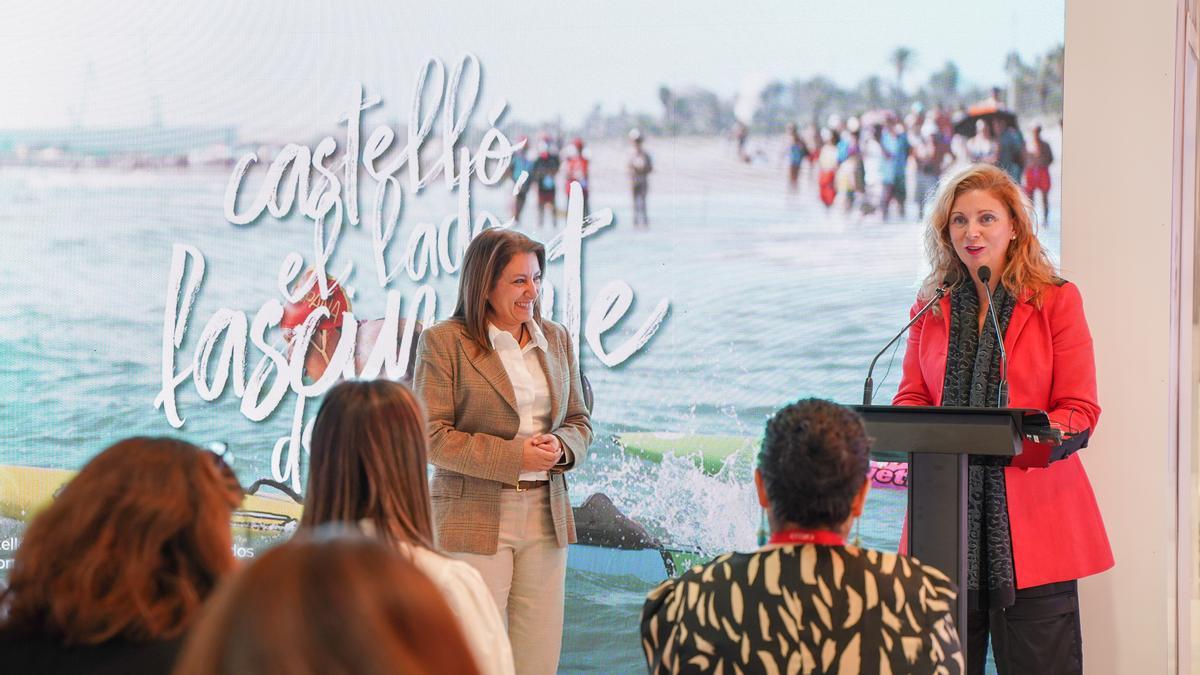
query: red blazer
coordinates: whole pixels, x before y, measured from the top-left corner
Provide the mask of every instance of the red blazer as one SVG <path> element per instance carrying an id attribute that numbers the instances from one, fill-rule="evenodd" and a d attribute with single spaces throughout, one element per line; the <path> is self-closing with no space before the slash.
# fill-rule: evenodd
<path id="1" fill-rule="evenodd" d="M 1050 446 L 1025 441 L 1023 451 L 1005 471 L 1017 588 L 1025 588 L 1083 577 L 1109 569 L 1115 563 L 1092 488 L 1077 454 L 1048 464 Z M 1029 301 L 1029 292 L 1014 307 L 1004 339 L 1008 360 L 1010 406 L 1047 410 L 1053 424 L 1064 429 L 1094 430 L 1101 410 L 1097 402 L 1093 347 L 1078 288 L 1070 282 L 1044 290 L 1041 309 Z M 899 390 L 892 403 L 896 405 L 941 405 L 950 326 L 950 296 L 940 301 L 940 314 L 928 313 L 910 329 Z M 912 317 L 924 303 L 918 302 L 911 310 Z"/>

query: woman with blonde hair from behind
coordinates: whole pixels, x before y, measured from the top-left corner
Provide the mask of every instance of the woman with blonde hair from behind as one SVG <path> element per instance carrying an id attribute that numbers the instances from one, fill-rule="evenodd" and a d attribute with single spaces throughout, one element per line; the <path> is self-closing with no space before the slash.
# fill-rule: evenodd
<path id="1" fill-rule="evenodd" d="M 358 535 L 308 537 L 304 532 L 295 539 L 267 552 L 221 587 L 191 633 L 175 675 L 325 675 L 339 673 L 359 675 L 430 675 L 479 673 L 457 622 L 436 586 L 414 564 L 386 544 Z"/>
<path id="2" fill-rule="evenodd" d="M 116 443 L 93 458 L 28 526 L 0 601 L 0 661 L 6 673 L 170 673 L 183 636 L 220 578 L 235 567 L 229 518 L 243 497 L 235 476 L 216 455 L 184 441 L 167 438 L 131 438 Z"/>
<path id="3" fill-rule="evenodd" d="M 443 555 L 435 550 L 427 472 L 427 443 L 425 413 L 411 390 L 396 381 L 376 380 L 343 382 L 329 391 L 314 423 L 305 507 L 300 526 L 304 531 L 330 524 L 355 526 L 385 542 L 410 560 L 438 586 L 461 626 L 481 672 L 490 675 L 510 675 L 514 672 L 513 655 L 498 608 L 479 573 L 468 564 Z"/>

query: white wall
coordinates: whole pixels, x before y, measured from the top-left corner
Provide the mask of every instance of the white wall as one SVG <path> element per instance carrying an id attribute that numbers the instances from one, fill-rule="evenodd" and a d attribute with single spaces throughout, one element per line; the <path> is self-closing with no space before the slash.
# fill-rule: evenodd
<path id="1" fill-rule="evenodd" d="M 1102 414 L 1096 438 L 1082 454 L 1105 519 L 1117 564 L 1113 570 L 1081 582 L 1085 661 L 1089 673 L 1163 673 L 1173 669 L 1173 630 L 1169 613 L 1174 567 L 1174 492 L 1171 400 L 1172 226 L 1176 40 L 1179 6 L 1177 0 L 1067 0 L 1062 241 L 1063 275 L 1081 286 L 1096 350 Z"/>

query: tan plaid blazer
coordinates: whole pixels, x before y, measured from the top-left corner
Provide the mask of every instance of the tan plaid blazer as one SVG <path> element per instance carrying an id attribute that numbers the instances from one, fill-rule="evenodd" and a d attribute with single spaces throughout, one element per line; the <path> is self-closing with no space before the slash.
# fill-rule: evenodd
<path id="1" fill-rule="evenodd" d="M 415 391 L 424 401 L 428 413 L 431 463 L 436 467 L 431 484 L 434 529 L 441 550 L 491 555 L 498 550 L 501 485 L 517 485 L 523 444 L 515 439 L 520 423 L 514 391 L 498 353 L 469 339 L 462 323 L 451 318 L 420 333 L 414 380 Z M 544 319 L 543 328 L 549 349 L 537 353 L 548 382 L 551 402 L 551 431 L 573 455 L 573 462 L 551 469 L 550 502 L 559 547 L 577 540 L 564 472 L 584 460 L 592 437 L 589 414 L 584 403 L 579 368 L 565 327 Z"/>

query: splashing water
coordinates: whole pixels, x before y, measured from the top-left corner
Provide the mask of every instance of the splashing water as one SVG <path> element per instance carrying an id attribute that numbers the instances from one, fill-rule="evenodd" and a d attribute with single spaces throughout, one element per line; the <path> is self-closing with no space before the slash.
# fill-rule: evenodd
<path id="1" fill-rule="evenodd" d="M 704 473 L 694 458 L 665 455 L 661 462 L 652 462 L 627 454 L 618 447 L 606 456 L 597 457 L 587 476 L 578 476 L 571 489 L 574 496 L 581 501 L 597 491 L 606 494 L 622 512 L 643 525 L 669 548 L 695 551 L 704 555 L 713 555 L 732 550 L 753 550 L 761 518 L 746 453 L 731 455 L 715 475 Z"/>

